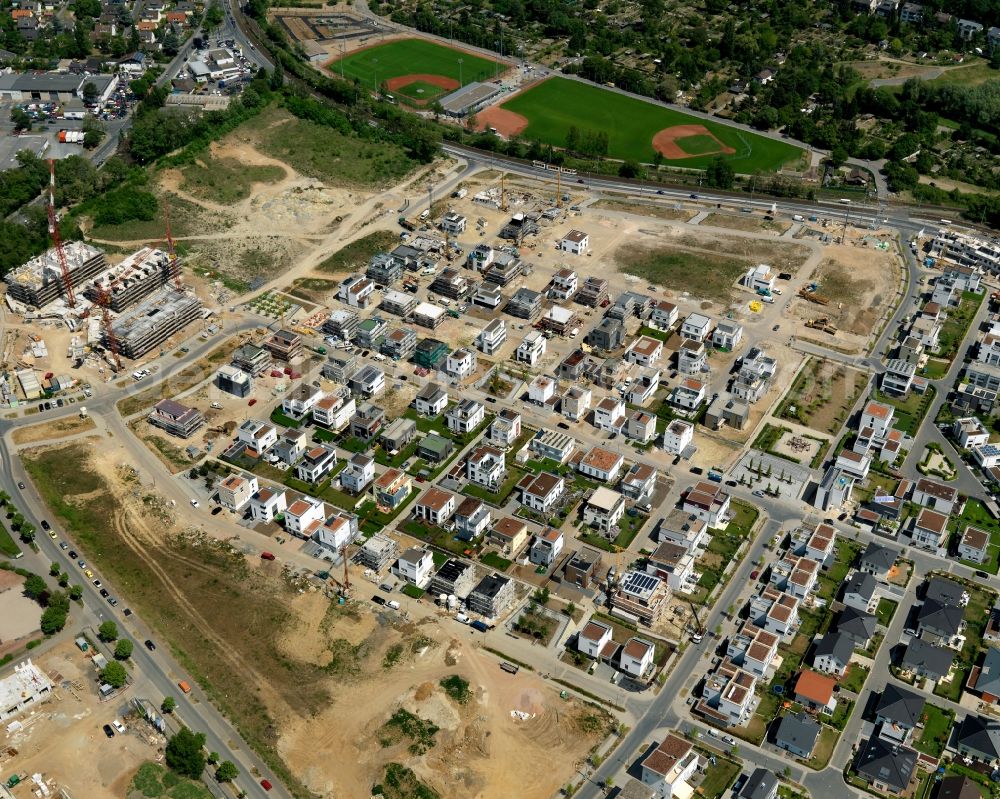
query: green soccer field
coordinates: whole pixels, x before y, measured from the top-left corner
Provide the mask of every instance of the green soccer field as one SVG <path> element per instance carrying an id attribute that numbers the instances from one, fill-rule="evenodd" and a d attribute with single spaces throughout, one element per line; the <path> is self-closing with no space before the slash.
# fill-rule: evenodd
<path id="1" fill-rule="evenodd" d="M 569 79 L 553 77 L 519 94 L 502 104 L 503 108 L 520 114 L 528 120 L 528 127 L 521 133 L 522 138 L 560 147 L 565 146 L 568 129 L 574 125 L 581 134 L 590 131 L 603 131 L 609 134 L 608 157 L 651 164 L 654 156 L 653 137 L 659 130 L 678 125 L 701 124 L 722 142 L 737 151 L 726 157 L 738 173 L 778 171 L 785 163 L 796 161 L 803 154 L 799 148 L 784 142 L 699 118 L 596 86 Z M 681 159 L 664 159 L 664 163 L 693 168 L 706 168 L 717 155 L 707 154 Z M 681 148 L 689 152 L 688 143 L 694 151 L 708 144 L 708 137 L 694 136 L 678 141 Z"/>
<path id="2" fill-rule="evenodd" d="M 491 80 L 508 67 L 504 64 L 421 39 L 413 38 L 392 41 L 363 50 L 330 63 L 327 68 L 336 75 L 343 73 L 347 79 L 358 79 L 362 85 L 374 88 L 376 80 L 380 83 L 399 77 L 414 74 L 438 75 L 460 81 L 463 85 L 474 81 Z"/>

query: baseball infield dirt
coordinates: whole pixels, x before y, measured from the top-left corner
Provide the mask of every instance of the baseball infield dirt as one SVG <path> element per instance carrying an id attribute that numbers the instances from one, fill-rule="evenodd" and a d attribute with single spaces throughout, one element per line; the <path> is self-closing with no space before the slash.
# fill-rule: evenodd
<path id="1" fill-rule="evenodd" d="M 528 119 L 520 114 L 504 109 L 498 106 L 493 106 L 476 113 L 477 122 L 476 129 L 481 131 L 495 128 L 498 133 L 505 137 L 515 136 L 522 132 L 528 125 Z"/>
<path id="2" fill-rule="evenodd" d="M 735 154 L 736 150 L 724 144 L 715 137 L 705 126 L 697 124 L 671 126 L 660 131 L 653 137 L 652 146 L 667 159 L 676 160 L 696 157 L 708 154 Z M 678 140 L 693 136 L 702 136 L 712 138 L 718 145 L 718 149 L 713 153 L 689 153 L 682 149 L 678 143 Z"/>
<path id="3" fill-rule="evenodd" d="M 391 92 L 396 92 L 410 84 L 417 82 L 422 82 L 430 84 L 449 91 L 460 88 L 457 80 L 439 75 L 427 74 L 409 74 L 389 79 L 386 83 L 387 89 Z"/>

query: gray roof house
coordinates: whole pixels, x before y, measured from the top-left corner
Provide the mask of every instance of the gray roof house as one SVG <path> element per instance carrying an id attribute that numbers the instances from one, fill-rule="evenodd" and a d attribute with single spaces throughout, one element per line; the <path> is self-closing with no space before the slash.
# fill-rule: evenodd
<path id="1" fill-rule="evenodd" d="M 741 790 L 737 795 L 737 799 L 773 799 L 777 795 L 778 783 L 777 777 L 770 771 L 757 767 L 751 774 Z"/>
<path id="2" fill-rule="evenodd" d="M 843 601 L 845 605 L 866 612 L 873 600 L 876 588 L 876 582 L 872 574 L 857 571 L 850 579 L 844 587 Z"/>
<path id="3" fill-rule="evenodd" d="M 906 790 L 914 773 L 917 760 L 917 753 L 909 748 L 901 746 L 874 736 L 861 746 L 854 764 L 858 775 L 876 789 L 887 793 L 900 794 Z"/>
<path id="4" fill-rule="evenodd" d="M 846 606 L 841 612 L 836 625 L 836 631 L 848 637 L 853 643 L 855 647 L 866 648 L 875 634 L 877 625 L 877 619 L 874 615 Z"/>
<path id="5" fill-rule="evenodd" d="M 796 714 L 787 714 L 781 717 L 775 735 L 775 745 L 802 758 L 808 759 L 812 754 L 820 729 L 819 723 L 811 716 L 803 712 Z"/>
<path id="6" fill-rule="evenodd" d="M 956 747 L 961 754 L 992 764 L 1000 758 L 1000 721 L 973 714 L 969 714 L 963 721 L 958 729 Z"/>
<path id="7" fill-rule="evenodd" d="M 914 692 L 897 686 L 893 684 L 887 684 L 883 691 L 875 711 L 875 715 L 878 722 L 903 729 L 907 731 L 916 727 L 922 716 L 925 704 L 924 697 Z"/>
<path id="8" fill-rule="evenodd" d="M 944 605 L 950 605 L 956 607 L 961 607 L 968 603 L 968 595 L 962 585 L 950 579 L 939 577 L 929 578 L 925 592 L 925 599 L 932 599 Z"/>
<path id="9" fill-rule="evenodd" d="M 907 670 L 936 681 L 947 675 L 952 665 L 955 654 L 953 650 L 935 646 L 928 642 L 912 637 L 901 662 L 902 667 Z"/>
<path id="10" fill-rule="evenodd" d="M 990 647 L 986 652 L 982 664 L 973 668 L 968 683 L 969 690 L 981 695 L 985 701 L 996 702 L 1000 695 L 1000 649 Z"/>
<path id="11" fill-rule="evenodd" d="M 917 619 L 917 627 L 921 638 L 937 638 L 943 640 L 949 639 L 960 632 L 964 616 L 962 608 L 944 604 L 935 599 L 926 599 L 918 612 Z"/>
<path id="12" fill-rule="evenodd" d="M 894 564 L 899 554 L 897 551 L 876 542 L 870 542 L 860 558 L 859 570 L 880 578 L 884 579 L 890 569 Z"/>
<path id="13" fill-rule="evenodd" d="M 828 633 L 816 643 L 813 658 L 813 666 L 816 670 L 840 676 L 844 674 L 850 662 L 854 647 L 851 639 L 840 633 Z"/>

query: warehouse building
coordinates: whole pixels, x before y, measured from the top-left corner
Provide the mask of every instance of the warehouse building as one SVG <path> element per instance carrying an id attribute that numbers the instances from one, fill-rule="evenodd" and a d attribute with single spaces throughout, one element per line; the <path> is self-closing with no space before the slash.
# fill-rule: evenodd
<path id="1" fill-rule="evenodd" d="M 112 323 L 112 327 L 121 354 L 129 358 L 136 359 L 156 348 L 170 337 L 198 318 L 201 312 L 201 302 L 194 294 L 171 287 L 164 288 L 150 296 L 146 301 L 127 311 Z M 104 346 L 110 348 L 106 330 L 102 335 Z"/>
<path id="2" fill-rule="evenodd" d="M 110 98 L 118 84 L 118 76 L 105 74 L 82 74 L 49 72 L 39 73 L 13 72 L 5 75 L 0 75 L 0 100 L 9 100 L 16 103 L 23 102 L 50 102 L 64 104 L 74 99 L 83 99 L 83 89 L 89 82 L 97 88 L 96 105 L 103 105 Z"/>
<path id="3" fill-rule="evenodd" d="M 53 248 L 30 260 L 7 276 L 8 292 L 13 299 L 32 307 L 41 308 L 64 295 L 65 288 L 57 249 Z M 75 287 L 94 277 L 107 269 L 105 253 L 90 245 L 77 241 L 70 241 L 63 246 L 71 283 Z"/>

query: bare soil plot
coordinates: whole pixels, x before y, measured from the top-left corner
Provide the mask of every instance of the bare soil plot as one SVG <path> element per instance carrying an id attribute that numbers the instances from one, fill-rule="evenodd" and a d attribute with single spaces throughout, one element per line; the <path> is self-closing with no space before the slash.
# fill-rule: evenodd
<path id="1" fill-rule="evenodd" d="M 127 599 L 181 655 L 186 667 L 299 797 L 311 792 L 364 797 L 383 775 L 388 762 L 402 763 L 446 799 L 509 796 L 546 799 L 572 776 L 573 768 L 610 729 L 611 719 L 604 712 L 572 700 L 567 702 L 535 674 L 509 675 L 467 638 L 469 629 L 431 608 L 425 616 L 406 623 L 375 613 L 367 601 L 336 605 L 311 585 L 284 573 L 277 562 L 252 568 L 241 553 L 202 533 L 176 528 L 173 512 L 147 487 L 141 486 L 132 468 L 84 443 L 28 450 L 23 458 L 44 499 L 78 541 L 85 556 L 113 579 Z M 411 739 L 381 746 L 379 732 L 400 707 L 439 728 L 424 753 L 410 752 Z M 448 697 L 439 682 L 455 673 L 468 682 L 472 696 L 463 704 Z"/>
<path id="2" fill-rule="evenodd" d="M 825 359 L 810 358 L 797 377 L 781 403 L 775 415 L 781 418 L 786 418 L 823 433 L 834 434 L 841 428 L 861 392 L 867 386 L 868 376 L 862 372 Z"/>
<path id="3" fill-rule="evenodd" d="M 734 215 L 713 212 L 709 214 L 702 220 L 701 224 L 710 226 L 726 228 L 748 232 L 764 232 L 779 235 L 790 229 L 792 223 L 784 221 L 776 220 L 771 221 L 758 218 L 751 215 Z"/>
<path id="4" fill-rule="evenodd" d="M 796 335 L 801 338 L 812 338 L 847 353 L 866 351 L 871 342 L 871 337 L 896 300 L 899 284 L 900 264 L 898 255 L 869 247 L 832 245 L 827 250 L 827 256 L 809 274 L 807 282 L 816 284 L 815 296 L 826 303 L 811 301 L 800 296 L 793 298 L 788 307 L 793 317 L 802 323 Z M 833 335 L 805 327 L 805 321 L 824 319 L 837 330 Z"/>
<path id="5" fill-rule="evenodd" d="M 615 211 L 667 220 L 688 221 L 695 216 L 696 212 L 689 209 L 673 208 L 647 203 L 629 202 L 607 199 L 602 199 L 590 205 L 591 208 Z"/>
<path id="6" fill-rule="evenodd" d="M 82 418 L 74 416 L 26 427 L 19 427 L 13 433 L 13 442 L 19 445 L 57 439 L 71 436 L 96 428 L 93 418 Z"/>

